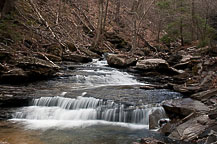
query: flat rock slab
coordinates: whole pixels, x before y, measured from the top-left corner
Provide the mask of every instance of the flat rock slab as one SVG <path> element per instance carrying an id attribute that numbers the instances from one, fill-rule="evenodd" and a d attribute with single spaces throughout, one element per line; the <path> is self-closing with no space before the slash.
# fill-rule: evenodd
<path id="1" fill-rule="evenodd" d="M 193 119 L 191 119 L 184 123 L 178 126 L 169 136 L 169 138 L 171 138 L 177 140 L 191 141 L 197 138 L 198 136 L 199 135 L 204 132 L 204 131 L 208 126 L 208 125 L 210 122 L 210 120 L 208 116 L 206 115 L 202 115 Z"/>
<path id="2" fill-rule="evenodd" d="M 186 117 L 187 116 L 193 112 L 202 113 L 208 113 L 209 109 L 206 105 L 199 101 L 191 99 L 192 98 L 183 98 L 185 99 L 181 99 L 169 100 L 163 103 L 163 106 L 167 113 L 172 113 L 176 115 L 178 115 L 182 117 Z"/>
<path id="3" fill-rule="evenodd" d="M 168 63 L 166 63 L 168 62 L 162 59 L 146 59 L 144 60 L 139 60 L 136 65 L 135 68 L 136 69 L 143 71 L 148 71 L 146 72 L 154 71 L 158 72 L 162 74 L 169 75 L 176 75 L 184 72 L 182 71 L 177 70 L 174 68 L 170 67 Z"/>
<path id="4" fill-rule="evenodd" d="M 190 97 L 194 99 L 201 100 L 203 101 L 215 96 L 217 96 L 217 89 L 213 89 L 205 91 L 204 91 L 191 95 Z"/>

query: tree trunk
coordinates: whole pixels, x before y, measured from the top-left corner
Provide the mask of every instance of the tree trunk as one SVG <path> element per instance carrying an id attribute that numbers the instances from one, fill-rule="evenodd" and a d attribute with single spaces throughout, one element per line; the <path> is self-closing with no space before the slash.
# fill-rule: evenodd
<path id="1" fill-rule="evenodd" d="M 98 8 L 99 6 L 98 15 L 98 22 L 97 27 L 96 38 L 94 43 L 94 47 L 97 47 L 99 43 L 100 37 L 102 32 L 103 20 L 103 0 L 98 0 Z"/>
<path id="2" fill-rule="evenodd" d="M 191 11 L 192 9 L 191 14 L 191 20 L 192 18 L 191 22 L 192 20 L 192 24 L 191 35 L 192 41 L 194 41 L 195 37 L 194 39 L 195 27 L 195 1 L 193 0 L 191 2 Z"/>
<path id="3" fill-rule="evenodd" d="M 116 9 L 115 18 L 115 22 L 119 24 L 120 20 L 120 9 L 121 3 L 120 5 L 120 0 L 116 0 Z"/>
<path id="4" fill-rule="evenodd" d="M 108 10 L 109 0 L 107 0 L 106 5 L 105 12 L 104 13 L 104 17 L 102 30 L 103 32 L 101 33 L 104 33 L 105 29 L 105 28 L 107 17 Z"/>

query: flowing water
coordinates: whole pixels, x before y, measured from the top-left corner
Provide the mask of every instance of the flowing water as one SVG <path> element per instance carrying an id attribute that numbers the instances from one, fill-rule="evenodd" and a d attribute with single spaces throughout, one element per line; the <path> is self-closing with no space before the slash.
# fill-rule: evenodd
<path id="1" fill-rule="evenodd" d="M 148 130 L 150 122 L 149 121 L 149 116 L 156 111 L 158 112 L 157 121 L 161 118 L 167 118 L 164 109 L 159 105 L 163 100 L 176 98 L 181 96 L 177 93 L 166 90 L 144 90 L 140 89 L 140 85 L 145 85 L 146 83 L 137 81 L 134 76 L 122 71 L 108 67 L 106 61 L 95 61 L 85 65 L 68 65 L 64 67 L 60 77 L 46 82 L 41 82 L 36 84 L 32 84 L 32 86 L 38 87 L 38 90 L 32 94 L 32 97 L 36 97 L 30 103 L 28 107 L 24 107 L 17 109 L 9 123 L 12 123 L 13 127 L 9 129 L 0 129 L 0 135 L 2 131 L 6 132 L 8 137 L 12 134 L 11 129 L 13 129 L 13 135 L 18 134 L 18 137 L 23 137 L 27 135 L 26 141 L 35 141 L 35 143 L 54 144 L 120 144 L 126 144 L 134 142 L 138 139 L 144 137 L 154 137 L 166 141 L 166 138 Z M 3 137 L 10 142 L 13 143 L 3 136 L 0 136 L 0 142 Z M 74 71 L 71 67 L 76 68 Z"/>

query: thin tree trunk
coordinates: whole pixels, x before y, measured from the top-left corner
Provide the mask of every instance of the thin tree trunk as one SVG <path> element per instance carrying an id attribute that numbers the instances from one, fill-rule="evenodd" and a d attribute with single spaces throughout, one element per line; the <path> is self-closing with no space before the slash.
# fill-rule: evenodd
<path id="1" fill-rule="evenodd" d="M 105 28 L 107 17 L 108 10 L 109 0 L 107 0 L 106 5 L 105 11 L 104 14 L 104 19 L 102 29 L 102 33 L 106 32 L 105 31 Z"/>
<path id="2" fill-rule="evenodd" d="M 102 32 L 102 28 L 103 14 L 103 0 L 98 0 L 98 8 L 99 6 L 98 11 L 98 20 L 97 29 L 96 38 L 94 43 L 94 47 L 97 47 L 99 43 L 100 37 Z"/>
<path id="3" fill-rule="evenodd" d="M 136 49 L 137 47 L 137 26 L 136 15 L 133 15 L 133 21 L 132 19 L 133 25 L 133 29 L 132 42 L 132 50 Z"/>
<path id="4" fill-rule="evenodd" d="M 120 20 L 120 9 L 121 3 L 120 5 L 120 0 L 116 0 L 116 9 L 115 18 L 115 22 L 119 24 Z"/>
<path id="5" fill-rule="evenodd" d="M 194 21 L 195 17 L 195 2 L 196 1 L 192 0 L 191 5 L 191 9 L 192 9 L 191 13 L 191 17 L 192 21 L 191 19 L 192 23 L 191 36 L 192 41 L 194 41 L 195 37 L 194 39 L 195 27 L 195 19 Z"/>

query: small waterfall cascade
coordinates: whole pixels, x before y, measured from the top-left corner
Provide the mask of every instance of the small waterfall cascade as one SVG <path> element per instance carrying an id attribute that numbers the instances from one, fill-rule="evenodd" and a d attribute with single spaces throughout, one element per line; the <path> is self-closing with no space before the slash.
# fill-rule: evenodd
<path id="1" fill-rule="evenodd" d="M 85 66 L 87 67 L 83 68 L 77 69 L 79 73 L 78 73 L 70 78 L 71 82 L 84 84 L 85 85 L 89 87 L 94 86 L 98 87 L 99 86 L 105 86 L 124 85 L 144 85 L 144 84 L 137 81 L 134 76 L 131 75 L 126 72 L 123 72 L 118 70 L 114 68 L 107 67 L 107 62 L 105 61 L 95 61 L 92 63 Z"/>
<path id="2" fill-rule="evenodd" d="M 28 107 L 21 108 L 18 112 L 15 113 L 14 117 L 15 119 L 34 120 L 101 120 L 113 122 L 118 122 L 138 124 L 147 125 L 149 124 L 149 115 L 153 113 L 156 109 L 161 112 L 161 118 L 167 118 L 164 109 L 160 106 L 156 106 L 152 107 L 147 105 L 139 106 L 130 106 L 123 104 L 114 102 L 113 100 L 109 100 L 97 99 L 92 97 L 88 97 L 80 96 L 76 98 L 68 98 L 62 97 L 56 96 L 58 97 L 42 97 L 38 99 L 33 100 L 32 105 Z"/>

